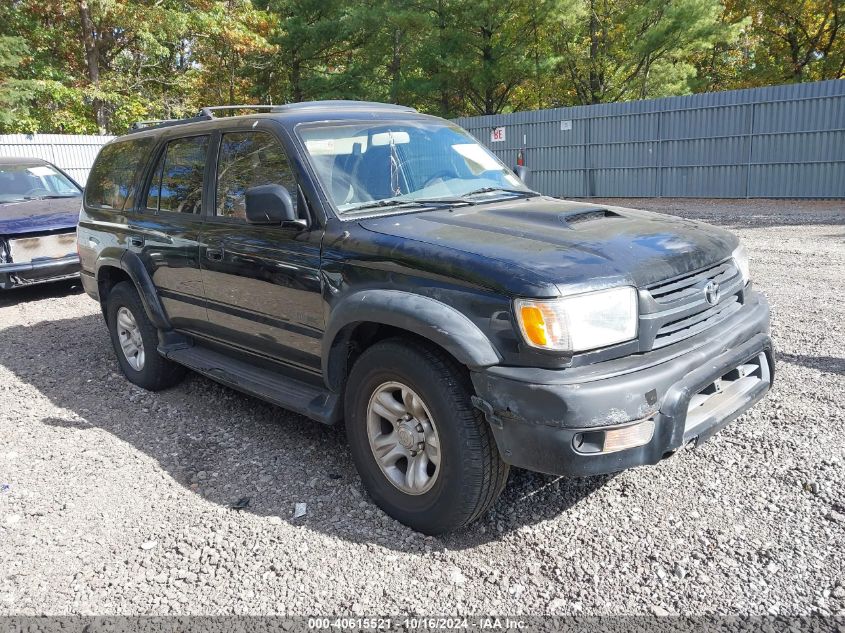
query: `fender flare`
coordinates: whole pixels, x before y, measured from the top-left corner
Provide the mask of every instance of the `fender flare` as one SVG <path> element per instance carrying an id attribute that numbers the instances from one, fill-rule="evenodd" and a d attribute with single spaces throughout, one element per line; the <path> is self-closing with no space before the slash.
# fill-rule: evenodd
<path id="1" fill-rule="evenodd" d="M 341 300 L 332 310 L 324 335 L 322 355 L 322 370 L 328 386 L 333 389 L 339 389 L 343 377 L 337 374 L 344 368 L 347 355 L 345 335 L 341 332 L 348 326 L 359 323 L 374 323 L 391 326 L 408 331 L 431 341 L 444 349 L 462 364 L 472 368 L 487 367 L 501 363 L 501 357 L 485 334 L 465 315 L 449 305 L 435 299 L 405 291 L 378 289 L 358 291 Z"/>
<path id="2" fill-rule="evenodd" d="M 151 322 L 157 329 L 165 331 L 172 330 L 172 326 L 161 303 L 160 299 L 148 271 L 140 258 L 136 253 L 117 248 L 113 249 L 106 248 L 101 253 L 97 260 L 96 274 L 98 281 L 100 269 L 107 266 L 121 269 L 128 275 L 138 292 L 147 315 Z"/>

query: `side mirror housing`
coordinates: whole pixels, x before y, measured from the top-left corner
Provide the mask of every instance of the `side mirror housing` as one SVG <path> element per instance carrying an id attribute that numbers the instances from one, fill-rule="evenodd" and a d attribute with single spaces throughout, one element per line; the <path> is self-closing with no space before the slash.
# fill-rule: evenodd
<path id="1" fill-rule="evenodd" d="M 290 193 L 284 186 L 277 184 L 269 184 L 252 187 L 246 190 L 245 195 L 246 219 L 248 223 L 256 225 L 278 225 L 288 222 L 294 222 L 298 221 Z"/>
<path id="2" fill-rule="evenodd" d="M 514 167 L 514 171 L 518 178 L 525 184 L 527 184 L 527 180 L 529 173 L 529 169 L 522 165 Z"/>

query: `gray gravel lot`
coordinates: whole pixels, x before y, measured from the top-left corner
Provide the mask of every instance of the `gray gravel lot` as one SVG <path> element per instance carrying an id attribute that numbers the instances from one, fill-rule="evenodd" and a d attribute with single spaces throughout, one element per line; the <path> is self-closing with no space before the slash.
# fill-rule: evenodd
<path id="1" fill-rule="evenodd" d="M 516 471 L 491 515 L 461 532 L 441 539 L 420 536 L 385 515 L 368 501 L 349 457 L 342 430 L 324 427 L 192 375 L 177 389 L 152 395 L 133 387 L 120 375 L 98 306 L 76 288 L 62 284 L 0 295 L 0 614 L 447 614 L 514 613 L 529 614 L 714 613 L 845 614 L 845 202 L 614 200 L 608 203 L 675 213 L 733 227 L 750 248 L 754 280 L 773 303 L 773 333 L 779 353 L 776 386 L 768 399 L 699 449 L 683 451 L 658 465 L 607 477 L 571 480 Z M 293 519 L 295 503 L 307 502 L 307 515 Z M 246 496 L 250 503 L 239 512 L 230 506 Z"/>

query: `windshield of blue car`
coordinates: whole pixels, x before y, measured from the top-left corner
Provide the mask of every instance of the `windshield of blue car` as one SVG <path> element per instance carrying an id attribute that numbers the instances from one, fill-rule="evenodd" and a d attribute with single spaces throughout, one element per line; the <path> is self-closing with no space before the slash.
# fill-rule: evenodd
<path id="1" fill-rule="evenodd" d="M 18 202 L 35 199 L 75 197 L 81 195 L 80 189 L 62 173 L 48 164 L 34 162 L 30 164 L 24 163 L 6 164 L 0 163 L 0 203 Z"/>
<path id="2" fill-rule="evenodd" d="M 386 212 L 398 207 L 478 202 L 481 194 L 484 198 L 535 195 L 497 157 L 461 128 L 444 121 L 412 120 L 396 122 L 377 121 L 299 126 L 297 130 L 320 181 L 340 214 L 353 214 L 357 211 Z"/>

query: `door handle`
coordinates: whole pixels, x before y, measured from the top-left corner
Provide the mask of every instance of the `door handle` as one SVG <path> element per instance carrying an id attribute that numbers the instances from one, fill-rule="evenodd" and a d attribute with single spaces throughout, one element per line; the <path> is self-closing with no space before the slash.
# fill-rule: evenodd
<path id="1" fill-rule="evenodd" d="M 223 257 L 223 248 L 218 249 L 214 249 L 208 248 L 210 249 L 206 249 L 206 258 L 211 261 L 222 261 Z"/>
<path id="2" fill-rule="evenodd" d="M 129 237 L 130 245 L 138 247 L 142 247 L 145 241 L 143 236 L 133 235 Z"/>

